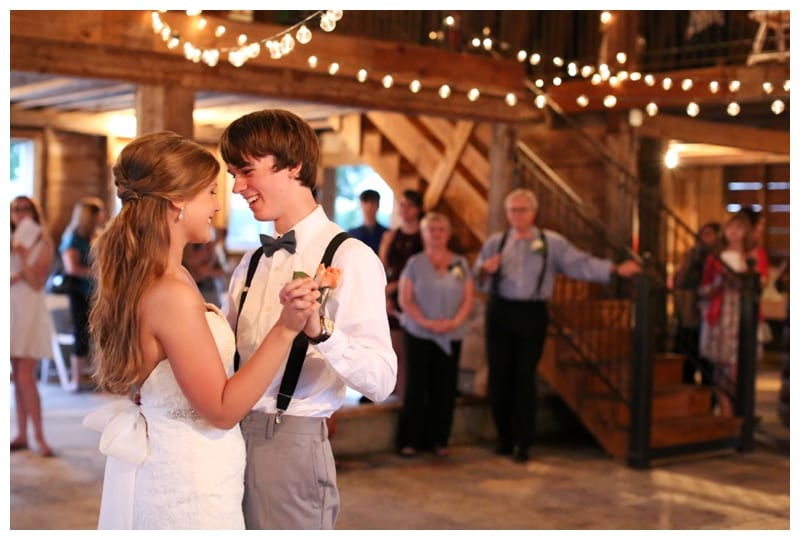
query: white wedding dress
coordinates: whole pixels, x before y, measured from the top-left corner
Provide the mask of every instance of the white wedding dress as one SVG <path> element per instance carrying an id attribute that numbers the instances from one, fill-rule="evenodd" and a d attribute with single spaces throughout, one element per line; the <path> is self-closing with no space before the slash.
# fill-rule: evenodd
<path id="1" fill-rule="evenodd" d="M 87 415 L 83 425 L 101 432 L 100 449 L 107 457 L 98 529 L 244 529 L 242 506 L 245 459 L 245 448 L 239 425 L 229 430 L 215 428 L 200 418 L 194 411 L 178 385 L 169 364 L 165 359 L 156 366 L 142 386 L 139 406 L 127 399 L 119 399 Z M 208 304 L 207 319 L 228 375 L 232 375 L 235 337 L 227 321 L 216 305 Z"/>

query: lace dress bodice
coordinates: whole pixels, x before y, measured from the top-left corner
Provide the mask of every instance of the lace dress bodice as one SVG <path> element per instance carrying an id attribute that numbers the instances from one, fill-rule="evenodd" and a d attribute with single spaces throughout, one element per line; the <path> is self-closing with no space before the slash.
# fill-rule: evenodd
<path id="1" fill-rule="evenodd" d="M 229 429 L 216 428 L 198 416 L 178 385 L 168 359 L 157 364 L 140 388 L 140 403 L 138 407 L 129 400 L 120 400 L 106 406 L 110 411 L 89 423 L 93 428 L 103 432 L 100 443 L 101 450 L 108 455 L 98 528 L 167 529 L 243 529 L 242 501 L 244 490 L 245 447 L 239 426 Z M 206 317 L 228 376 L 232 376 L 235 337 L 227 321 L 218 308 L 209 304 Z M 112 448 L 117 440 L 119 449 Z"/>
<path id="2" fill-rule="evenodd" d="M 170 364 L 167 360 L 159 362 L 142 385 L 140 392 L 140 401 L 143 412 L 150 408 L 176 411 L 191 411 L 191 405 L 177 383 Z M 212 304 L 207 304 L 206 317 L 218 348 L 226 372 L 229 378 L 233 373 L 233 359 L 235 351 L 235 338 L 229 324 L 220 310 Z"/>

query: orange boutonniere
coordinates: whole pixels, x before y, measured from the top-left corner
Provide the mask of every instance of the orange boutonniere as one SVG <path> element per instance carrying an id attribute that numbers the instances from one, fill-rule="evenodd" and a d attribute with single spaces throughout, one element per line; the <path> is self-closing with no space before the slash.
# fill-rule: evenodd
<path id="1" fill-rule="evenodd" d="M 314 279 L 319 284 L 320 295 L 319 302 L 323 308 L 327 300 L 330 290 L 337 287 L 341 274 L 341 269 L 334 267 L 327 267 L 321 262 L 317 269 Z M 294 271 L 292 277 L 294 279 L 308 277 L 308 274 L 302 271 Z"/>

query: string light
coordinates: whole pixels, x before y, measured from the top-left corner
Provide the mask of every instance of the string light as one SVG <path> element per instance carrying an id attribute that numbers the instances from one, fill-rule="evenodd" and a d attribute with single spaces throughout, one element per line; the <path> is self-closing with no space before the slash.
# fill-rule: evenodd
<path id="1" fill-rule="evenodd" d="M 235 47 L 202 48 L 182 39 L 178 32 L 171 29 L 158 12 L 152 12 L 152 26 L 154 33 L 158 34 L 171 50 L 182 45 L 184 55 L 188 60 L 214 67 L 225 54 L 231 64 L 237 67 L 256 57 L 265 49 L 271 57 L 277 59 L 289 54 L 296 48 L 296 44 L 305 45 L 311 41 L 312 33 L 307 23 L 318 17 L 322 31 L 332 31 L 343 15 L 343 11 L 331 10 L 320 10 L 278 33 L 268 37 L 254 40 L 244 34 L 237 36 Z M 625 52 L 619 52 L 614 55 L 616 62 L 614 70 L 605 62 L 596 66 L 586 64 L 579 68 L 579 63 L 555 55 L 549 60 L 555 66 L 566 70 L 549 78 L 550 84 L 556 88 L 563 83 L 563 77 L 575 78 L 581 76 L 597 86 L 607 83 L 610 88 L 618 88 L 626 81 L 637 83 L 642 80 L 650 88 L 659 83 L 654 75 L 617 69 L 628 61 Z M 484 26 L 481 36 L 472 38 L 473 47 L 490 50 L 496 46 L 501 50 L 508 49 L 507 44 L 497 43 L 490 37 L 491 29 Z M 543 54 L 520 50 L 515 53 L 517 61 L 521 63 L 527 60 L 531 66 L 540 66 L 543 60 Z M 764 94 L 771 94 L 776 87 L 782 87 L 787 94 L 790 87 L 789 79 L 777 84 L 765 80 L 761 85 Z M 464 93 L 469 101 L 474 102 L 482 95 L 479 88 L 455 89 Z M 613 94 L 606 94 L 601 101 L 605 107 L 612 108 L 618 106 L 618 97 Z M 449 98 L 455 90 L 448 84 L 440 84 L 437 93 L 443 99 Z M 341 67 L 339 63 L 327 58 L 328 72 L 332 76 L 340 73 Z M 785 108 L 784 102 L 777 98 L 769 106 L 774 114 L 781 114 Z M 698 81 L 685 77 L 680 83 L 680 89 L 690 91 Z M 695 102 L 690 102 L 686 109 L 687 114 L 694 117 L 700 114 L 700 106 Z M 367 69 L 361 68 L 355 72 L 356 79 L 362 83 L 368 82 L 369 76 Z M 660 109 L 654 100 L 645 106 L 645 112 L 650 116 L 655 116 Z M 738 115 L 742 107 L 733 100 L 726 109 L 731 116 Z M 393 75 L 385 75 L 379 82 L 385 88 L 391 88 L 395 83 Z M 417 93 L 423 88 L 419 80 L 414 79 L 407 84 L 411 93 Z M 742 86 L 740 81 L 733 80 L 725 83 L 731 93 L 738 92 Z M 517 104 L 519 98 L 513 93 L 507 93 L 504 100 L 511 108 Z M 582 109 L 590 104 L 589 96 L 581 95 L 574 101 Z M 668 91 L 673 87 L 672 78 L 664 77 L 660 82 L 661 89 Z M 224 25 L 217 25 L 212 32 L 218 38 L 228 33 Z M 720 91 L 719 81 L 710 81 L 707 88 L 713 95 Z M 542 108 L 547 104 L 546 94 L 540 94 L 535 100 L 536 107 Z M 457 19 L 448 15 L 442 23 L 449 28 L 457 25 Z M 309 56 L 308 64 L 311 69 L 317 69 L 320 60 L 315 56 Z M 211 31 L 207 19 L 201 18 L 197 20 L 197 27 Z M 537 88 L 545 89 L 545 79 L 539 76 L 534 83 Z M 431 39 L 443 39 L 444 35 L 441 30 L 430 34 Z M 611 14 L 604 11 L 603 18 L 604 24 L 611 22 Z M 199 16 L 202 12 L 196 9 L 192 16 Z M 354 76 L 354 71 L 348 71 L 350 77 Z"/>
<path id="2" fill-rule="evenodd" d="M 211 67 L 216 65 L 221 55 L 227 55 L 228 61 L 236 67 L 240 67 L 253 58 L 259 56 L 263 47 L 267 49 L 271 58 L 278 59 L 291 53 L 297 43 L 304 45 L 311 41 L 312 34 L 306 23 L 319 17 L 319 26 L 323 31 L 330 32 L 334 30 L 338 21 L 343 17 L 343 10 L 319 10 L 300 21 L 273 35 L 252 41 L 245 33 L 236 37 L 236 46 L 224 47 L 199 47 L 188 41 L 183 40 L 178 32 L 173 30 L 158 11 L 151 12 L 152 29 L 166 43 L 168 48 L 173 49 L 183 43 L 184 57 L 194 62 L 202 61 Z M 213 33 L 218 39 L 226 33 L 225 25 L 217 25 Z M 186 15 L 193 17 L 199 16 L 203 10 L 187 10 Z M 198 26 L 201 30 L 207 27 L 207 20 L 201 17 L 198 21 Z"/>

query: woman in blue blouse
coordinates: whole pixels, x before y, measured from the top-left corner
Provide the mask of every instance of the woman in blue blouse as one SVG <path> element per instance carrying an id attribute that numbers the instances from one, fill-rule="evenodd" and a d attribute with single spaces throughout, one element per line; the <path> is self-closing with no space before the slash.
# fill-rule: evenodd
<path id="1" fill-rule="evenodd" d="M 94 287 L 94 280 L 91 266 L 90 255 L 91 244 L 106 221 L 107 215 L 103 201 L 96 197 L 84 197 L 74 207 L 71 221 L 62 235 L 59 251 L 63 262 L 71 315 L 73 324 L 75 341 L 73 351 L 70 359 L 72 376 L 71 386 L 73 391 L 79 390 L 83 378 L 86 383 L 91 382 L 81 375 L 84 369 L 89 369 L 88 360 L 90 345 L 88 322 L 91 295 Z"/>
<path id="2" fill-rule="evenodd" d="M 407 370 L 404 401 L 400 416 L 397 443 L 402 456 L 410 457 L 422 450 L 431 450 L 437 457 L 446 455 L 453 418 L 461 344 L 467 330 L 466 322 L 473 306 L 474 284 L 466 258 L 451 251 L 448 247 L 452 229 L 448 218 L 443 214 L 429 212 L 420 222 L 424 250 L 410 257 L 399 279 L 399 302 L 402 310 L 401 323 L 403 328 Z"/>

